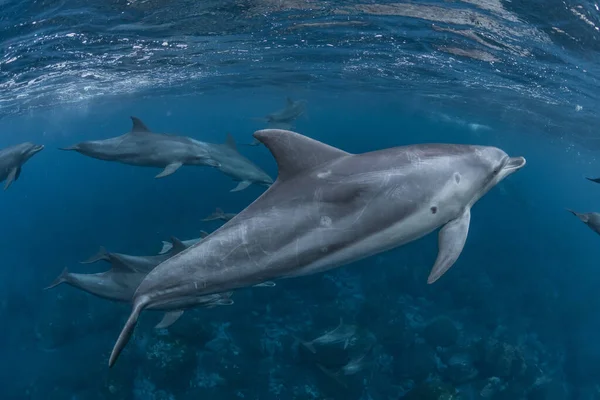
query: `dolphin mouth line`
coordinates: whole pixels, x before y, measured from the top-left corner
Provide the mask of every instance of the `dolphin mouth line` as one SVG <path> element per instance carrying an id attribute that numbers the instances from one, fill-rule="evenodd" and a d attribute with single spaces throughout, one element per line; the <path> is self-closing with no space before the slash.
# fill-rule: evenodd
<path id="1" fill-rule="evenodd" d="M 503 169 L 508 171 L 517 170 L 521 168 L 526 165 L 526 160 L 524 157 L 518 156 L 520 157 L 508 157 L 503 168 Z"/>

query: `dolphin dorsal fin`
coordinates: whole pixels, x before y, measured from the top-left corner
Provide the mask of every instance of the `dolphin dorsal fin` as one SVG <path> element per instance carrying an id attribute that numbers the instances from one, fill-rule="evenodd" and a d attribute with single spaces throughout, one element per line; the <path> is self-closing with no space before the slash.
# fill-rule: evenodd
<path id="1" fill-rule="evenodd" d="M 237 147 L 235 140 L 231 134 L 229 133 L 227 133 L 226 141 L 225 144 L 230 148 L 238 152 Z"/>
<path id="2" fill-rule="evenodd" d="M 151 132 L 147 126 L 138 118 L 133 116 L 129 117 L 131 118 L 133 125 L 131 131 L 131 133 L 147 133 Z"/>
<path id="3" fill-rule="evenodd" d="M 267 147 L 274 157 L 278 166 L 278 180 L 285 180 L 291 178 L 300 172 L 314 168 L 325 163 L 351 154 L 339 149 L 302 135 L 291 131 L 275 129 L 266 129 L 255 132 L 253 136 Z"/>
<path id="4" fill-rule="evenodd" d="M 187 247 L 182 241 L 175 237 L 171 237 L 171 241 L 173 245 L 172 250 L 171 250 L 173 254 L 177 254 L 186 249 Z"/>

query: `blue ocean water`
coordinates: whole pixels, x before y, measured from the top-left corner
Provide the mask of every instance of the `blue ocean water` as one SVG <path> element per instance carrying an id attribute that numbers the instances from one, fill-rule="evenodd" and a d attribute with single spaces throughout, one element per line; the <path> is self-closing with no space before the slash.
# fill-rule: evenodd
<path id="1" fill-rule="evenodd" d="M 1 194 L 0 333 L 0 398 L 5 399 L 477 399 L 598 399 L 600 381 L 598 236 L 565 209 L 597 212 L 600 186 L 583 178 L 600 175 L 597 134 L 599 19 L 598 4 L 587 1 L 330 1 L 270 0 L 57 2 L 0 0 L 0 149 L 28 140 L 46 147 L 25 164 L 19 179 Z M 433 286 L 425 283 L 437 253 L 437 234 L 323 274 L 278 281 L 274 288 L 245 288 L 234 293 L 234 306 L 190 310 L 167 331 L 154 331 L 161 313 L 146 312 L 118 363 L 109 370 L 108 356 L 130 311 L 130 305 L 104 300 L 65 285 L 43 291 L 65 268 L 78 273 L 105 272 L 107 264 L 79 264 L 104 246 L 111 251 L 139 255 L 155 255 L 172 235 L 183 240 L 199 236 L 201 230 L 213 231 L 224 223 L 200 221 L 217 208 L 238 213 L 266 190 L 258 186 L 231 193 L 237 183 L 213 168 L 186 166 L 164 179 L 153 179 L 159 170 L 102 161 L 58 149 L 81 141 L 103 139 L 123 134 L 131 128 L 130 116 L 140 117 L 152 130 L 189 136 L 202 141 L 221 144 L 231 132 L 243 154 L 275 178 L 278 168 L 267 148 L 241 146 L 252 141 L 252 133 L 268 126 L 258 118 L 285 107 L 287 97 L 308 102 L 306 112 L 294 122 L 293 130 L 354 154 L 415 143 L 456 143 L 490 145 L 527 158 L 527 165 L 494 188 L 473 207 L 468 242 L 456 265 Z M 323 346 L 313 355 L 297 339 L 310 340 L 338 326 L 341 321 L 358 329 L 349 342 Z M 360 359 L 360 371 L 344 376 L 342 366 Z"/>

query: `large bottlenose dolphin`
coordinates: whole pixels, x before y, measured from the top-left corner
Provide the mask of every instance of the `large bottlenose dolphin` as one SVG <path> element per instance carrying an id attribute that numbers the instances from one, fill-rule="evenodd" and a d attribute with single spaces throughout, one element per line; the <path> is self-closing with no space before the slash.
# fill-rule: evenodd
<path id="1" fill-rule="evenodd" d="M 145 256 L 137 256 L 119 253 L 108 252 L 104 247 L 100 247 L 100 251 L 86 260 L 81 262 L 83 264 L 88 264 L 103 260 L 109 262 L 114 265 L 116 264 L 120 264 L 128 268 L 141 272 L 148 272 L 167 259 L 184 250 L 192 244 L 183 242 L 172 236 L 171 241 L 172 244 L 169 252 L 160 253 L 159 255 Z"/>
<path id="2" fill-rule="evenodd" d="M 19 144 L 0 150 L 0 182 L 5 181 L 4 190 L 8 189 L 9 186 L 19 178 L 23 164 L 27 161 L 34 155 L 44 149 L 44 145 L 36 145 L 29 142 Z"/>
<path id="3" fill-rule="evenodd" d="M 62 149 L 76 151 L 87 156 L 102 160 L 119 162 L 125 164 L 140 166 L 165 168 L 155 178 L 161 178 L 172 174 L 183 165 L 209 166 L 218 167 L 218 163 L 210 157 L 203 143 L 184 136 L 151 132 L 145 124 L 137 117 L 131 117 L 133 124 L 131 131 L 121 136 L 103 140 L 82 142 Z"/>
<path id="4" fill-rule="evenodd" d="M 260 168 L 245 157 L 240 154 L 237 148 L 235 141 L 232 136 L 228 133 L 226 143 L 222 144 L 204 143 L 212 160 L 216 161 L 219 165 L 215 167 L 228 176 L 232 177 L 236 181 L 240 182 L 231 192 L 243 190 L 253 183 L 265 186 L 270 186 L 273 182 L 272 178 Z"/>
<path id="5" fill-rule="evenodd" d="M 113 365 L 132 333 L 142 310 L 149 307 L 165 310 L 179 310 L 194 307 L 200 296 L 251 286 L 263 281 L 319 273 L 388 250 L 418 239 L 440 227 L 437 258 L 428 279 L 428 284 L 437 281 L 457 260 L 465 244 L 469 228 L 471 207 L 496 184 L 525 165 L 524 157 L 511 157 L 496 147 L 444 144 L 427 144 L 398 147 L 359 154 L 352 154 L 290 131 L 264 130 L 253 133 L 272 153 L 278 165 L 278 177 L 274 184 L 249 206 L 202 241 L 157 266 L 142 282 L 134 295 L 132 312 L 115 345 L 108 366 Z"/>
<path id="6" fill-rule="evenodd" d="M 595 212 L 583 213 L 576 212 L 572 210 L 568 209 L 566 210 L 570 212 L 577 217 L 591 229 L 596 233 L 600 234 L 600 213 Z"/>

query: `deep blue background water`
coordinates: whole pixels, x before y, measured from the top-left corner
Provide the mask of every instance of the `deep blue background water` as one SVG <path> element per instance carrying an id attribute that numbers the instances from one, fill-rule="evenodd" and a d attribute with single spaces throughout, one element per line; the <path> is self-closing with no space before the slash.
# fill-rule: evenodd
<path id="1" fill-rule="evenodd" d="M 598 79 L 597 8 L 593 3 L 531 2 L 425 3 L 446 9 L 438 18 L 423 19 L 402 15 L 365 14 L 365 9 L 347 10 L 362 3 L 248 2 L 115 2 L 104 3 L 0 1 L 0 90 L 0 148 L 27 140 L 47 146 L 26 164 L 19 180 L 0 196 L 0 318 L 4 323 L 0 333 L 0 397 L 10 399 L 248 398 L 253 399 L 397 399 L 422 382 L 440 379 L 473 400 L 498 372 L 488 359 L 474 362 L 479 376 L 462 383 L 448 375 L 448 355 L 464 351 L 468 344 L 493 337 L 527 360 L 528 379 L 515 373 L 499 377 L 506 389 L 493 393 L 492 399 L 597 399 L 599 349 L 599 237 L 564 209 L 599 211 L 600 187 L 583 177 L 599 175 L 597 129 Z M 166 179 L 153 179 L 158 170 L 107 163 L 57 149 L 80 141 L 113 137 L 130 130 L 130 115 L 138 116 L 153 130 L 188 135 L 203 141 L 222 142 L 230 131 L 239 143 L 250 142 L 252 132 L 265 126 L 254 119 L 281 108 L 287 96 L 308 101 L 307 115 L 299 119 L 294 130 L 353 153 L 412 143 L 445 142 L 493 145 L 527 158 L 527 166 L 492 190 L 474 206 L 468 244 L 456 265 L 434 286 L 424 283 L 436 255 L 437 235 L 325 274 L 283 281 L 271 289 L 252 288 L 235 294 L 235 306 L 187 312 L 165 338 L 151 330 L 161 315 L 145 314 L 133 340 L 114 369 L 107 369 L 107 358 L 130 307 L 101 300 L 66 286 L 42 292 L 66 265 L 74 272 L 97 272 L 106 266 L 77 264 L 105 245 L 109 250 L 133 254 L 155 254 L 171 234 L 185 240 L 220 225 L 199 221 L 219 206 L 228 212 L 239 212 L 263 192 L 258 186 L 230 194 L 236 183 L 211 168 L 185 167 Z M 340 316 L 376 337 L 373 366 L 348 379 L 348 391 L 323 373 L 291 337 L 311 338 L 337 324 Z M 445 350 L 423 340 L 424 326 L 437 317 L 449 316 L 459 328 L 459 346 Z M 239 147 L 244 154 L 275 177 L 276 165 L 265 147 Z M 163 360 L 182 349 L 188 357 L 162 365 L 149 357 L 154 345 L 176 341 L 176 347 L 162 353 Z M 494 63 L 444 52 L 449 47 L 484 50 L 498 59 Z M 452 9 L 466 10 L 499 25 L 447 19 Z M 298 24 L 349 20 L 367 25 L 305 29 Z M 469 29 L 488 40 L 488 45 L 455 33 L 432 29 L 432 23 L 447 29 Z M 475 130 L 467 124 L 485 124 L 490 130 Z M 337 362 L 340 352 L 323 356 Z"/>

